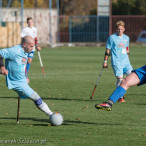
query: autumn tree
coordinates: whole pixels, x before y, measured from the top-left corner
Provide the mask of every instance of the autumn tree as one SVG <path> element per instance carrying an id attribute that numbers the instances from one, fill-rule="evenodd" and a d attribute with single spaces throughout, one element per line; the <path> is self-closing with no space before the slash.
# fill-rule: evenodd
<path id="1" fill-rule="evenodd" d="M 146 6 L 146 1 L 144 0 L 114 0 L 112 4 L 112 14 L 115 15 L 146 15 L 146 8 L 145 10 Z"/>

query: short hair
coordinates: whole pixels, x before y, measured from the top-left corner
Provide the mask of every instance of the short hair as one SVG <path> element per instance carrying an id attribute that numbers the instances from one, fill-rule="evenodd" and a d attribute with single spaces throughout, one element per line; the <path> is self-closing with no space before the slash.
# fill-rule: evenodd
<path id="1" fill-rule="evenodd" d="M 123 21 L 117 21 L 116 26 L 117 29 L 120 25 L 121 26 L 125 27 L 125 22 Z"/>
<path id="2" fill-rule="evenodd" d="M 32 17 L 28 17 L 27 20 L 27 24 L 29 20 L 33 20 Z"/>
<path id="3" fill-rule="evenodd" d="M 32 41 L 34 41 L 34 40 L 31 36 L 27 35 L 26 36 L 22 38 L 22 40 L 21 44 L 25 44 L 24 43 L 28 44 Z"/>

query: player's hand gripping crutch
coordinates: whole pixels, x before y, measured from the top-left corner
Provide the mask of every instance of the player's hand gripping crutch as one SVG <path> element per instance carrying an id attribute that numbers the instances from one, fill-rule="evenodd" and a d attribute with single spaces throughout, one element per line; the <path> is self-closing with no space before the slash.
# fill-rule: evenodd
<path id="1" fill-rule="evenodd" d="M 41 67 L 42 67 L 42 71 L 44 77 L 45 75 L 45 74 L 42 61 L 40 54 L 39 50 L 38 52 L 37 50 L 38 54 L 38 55 Z"/>
<path id="2" fill-rule="evenodd" d="M 93 98 L 95 90 L 97 86 L 101 76 L 103 71 L 103 66 L 99 75 L 96 83 L 94 89 L 90 98 L 91 100 Z"/>

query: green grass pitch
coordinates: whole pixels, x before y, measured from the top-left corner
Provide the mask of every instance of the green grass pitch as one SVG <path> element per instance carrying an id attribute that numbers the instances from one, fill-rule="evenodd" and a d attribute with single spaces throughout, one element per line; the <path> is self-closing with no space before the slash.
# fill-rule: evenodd
<path id="1" fill-rule="evenodd" d="M 64 118 L 64 123 L 60 126 L 51 126 L 48 121 L 48 116 L 37 109 L 32 101 L 28 99 L 24 100 L 21 99 L 20 110 L 20 124 L 16 124 L 17 108 L 17 94 L 13 91 L 7 89 L 4 76 L 0 76 L 0 145 L 36 145 L 59 146 L 121 146 L 142 146 L 146 145 L 146 87 L 145 85 L 138 87 L 131 87 L 126 94 L 126 103 L 115 103 L 111 112 L 103 111 L 99 111 L 95 109 L 94 105 L 101 102 L 106 101 L 115 88 L 116 80 L 114 76 L 110 62 L 110 57 L 108 62 L 109 68 L 104 70 L 92 100 L 90 98 L 102 66 L 105 47 L 60 47 L 52 49 L 42 48 L 41 55 L 46 76 L 43 77 L 38 57 L 36 51 L 29 74 L 30 81 L 30 85 L 43 99 L 48 105 L 52 111 L 60 112 Z M 142 66 L 146 64 L 146 46 L 130 46 L 130 60 L 134 69 Z"/>

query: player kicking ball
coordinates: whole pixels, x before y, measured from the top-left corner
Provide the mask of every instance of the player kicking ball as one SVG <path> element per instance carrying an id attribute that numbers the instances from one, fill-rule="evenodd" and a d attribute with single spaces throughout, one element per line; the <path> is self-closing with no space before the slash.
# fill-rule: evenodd
<path id="1" fill-rule="evenodd" d="M 34 44 L 34 40 L 31 36 L 27 35 L 22 40 L 21 44 L 15 46 L 10 48 L 1 49 L 0 52 L 0 65 L 1 73 L 4 75 L 6 75 L 6 82 L 9 90 L 10 89 L 11 89 L 18 93 L 19 96 L 24 99 L 28 98 L 32 100 L 34 102 L 38 109 L 39 109 L 45 113 L 50 116 L 53 114 L 52 112 L 44 101 L 42 101 L 42 98 L 28 85 L 25 74 L 25 69 L 27 62 L 27 58 L 28 60 L 27 54 L 31 52 L 33 50 Z M 3 57 L 5 60 L 5 65 L 4 67 L 3 61 Z"/>
<path id="2" fill-rule="evenodd" d="M 120 85 L 112 94 L 107 101 L 108 102 L 104 102 L 101 104 L 96 104 L 95 106 L 98 110 L 102 110 L 111 111 L 112 109 L 113 104 L 121 97 L 125 94 L 129 87 L 136 85 L 142 85 L 146 83 L 146 65 L 142 67 L 132 71 L 133 72 L 124 79 L 123 80 Z"/>

